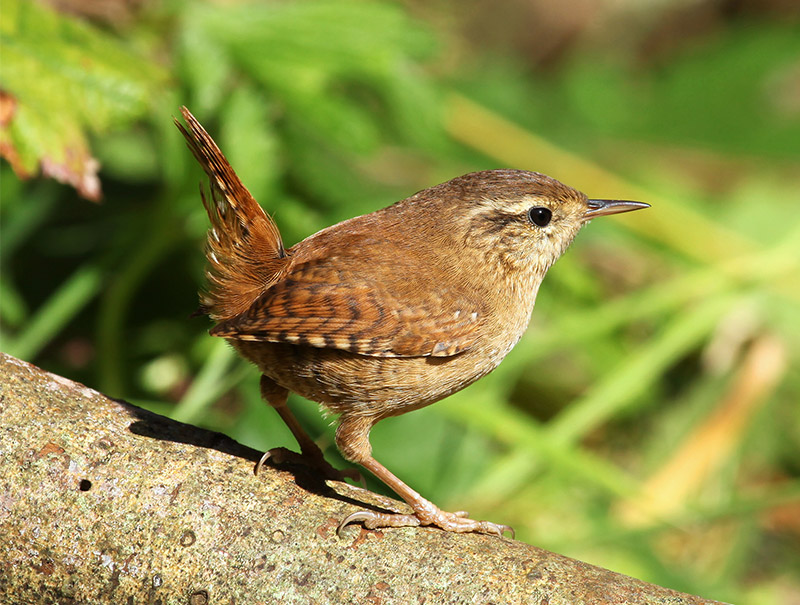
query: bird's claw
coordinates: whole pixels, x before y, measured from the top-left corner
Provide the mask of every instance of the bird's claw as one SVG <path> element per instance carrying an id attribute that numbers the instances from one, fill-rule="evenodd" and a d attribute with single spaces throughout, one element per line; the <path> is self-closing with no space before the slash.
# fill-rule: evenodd
<path id="1" fill-rule="evenodd" d="M 467 511 L 459 511 L 452 513 L 439 510 L 434 514 L 426 513 L 424 522 L 418 515 L 394 514 L 363 510 L 352 513 L 342 520 L 337 529 L 337 534 L 343 538 L 343 531 L 348 525 L 361 522 L 366 529 L 374 529 L 388 527 L 413 527 L 423 525 L 432 525 L 447 531 L 460 533 L 469 532 L 483 533 L 502 537 L 505 532 L 510 532 L 513 540 L 516 534 L 512 527 L 487 521 L 478 521 L 469 519 Z"/>
<path id="2" fill-rule="evenodd" d="M 283 447 L 279 447 L 266 451 L 256 465 L 253 473 L 257 475 L 268 461 L 272 461 L 275 464 L 292 463 L 301 464 L 315 468 L 327 479 L 344 482 L 344 480 L 348 478 L 366 487 L 366 482 L 363 476 L 359 470 L 355 468 L 350 468 L 339 470 L 332 466 L 322 457 L 300 454 Z"/>

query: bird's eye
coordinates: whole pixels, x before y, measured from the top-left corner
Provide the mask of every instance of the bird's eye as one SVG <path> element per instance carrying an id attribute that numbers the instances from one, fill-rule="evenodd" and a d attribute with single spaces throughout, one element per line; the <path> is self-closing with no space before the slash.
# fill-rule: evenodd
<path id="1" fill-rule="evenodd" d="M 533 207 L 528 212 L 528 219 L 535 225 L 542 227 L 548 225 L 552 217 L 552 213 L 550 209 L 545 207 Z"/>

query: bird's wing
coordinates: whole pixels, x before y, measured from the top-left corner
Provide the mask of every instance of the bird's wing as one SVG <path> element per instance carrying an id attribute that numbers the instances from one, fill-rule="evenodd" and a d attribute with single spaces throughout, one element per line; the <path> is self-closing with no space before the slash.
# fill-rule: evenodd
<path id="1" fill-rule="evenodd" d="M 413 302 L 402 299 L 383 284 L 369 281 L 364 276 L 335 274 L 336 282 L 332 283 L 317 272 L 292 271 L 291 275 L 271 287 L 260 296 L 245 313 L 219 324 L 210 331 L 212 335 L 238 340 L 277 342 L 343 350 L 375 357 L 453 356 L 470 348 L 477 338 L 482 312 L 476 304 L 457 292 L 434 287 L 413 296 Z"/>

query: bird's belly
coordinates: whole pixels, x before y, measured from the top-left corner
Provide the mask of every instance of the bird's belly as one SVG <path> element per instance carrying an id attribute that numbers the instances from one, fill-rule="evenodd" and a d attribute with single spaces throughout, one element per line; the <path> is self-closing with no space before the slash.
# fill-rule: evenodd
<path id="1" fill-rule="evenodd" d="M 231 341 L 241 354 L 255 363 L 264 374 L 285 388 L 324 405 L 333 412 L 385 417 L 397 415 L 431 404 L 467 386 L 491 371 L 498 365 L 507 351 L 500 348 L 488 351 L 483 349 L 469 350 L 451 357 L 371 357 L 340 350 L 276 343 Z"/>

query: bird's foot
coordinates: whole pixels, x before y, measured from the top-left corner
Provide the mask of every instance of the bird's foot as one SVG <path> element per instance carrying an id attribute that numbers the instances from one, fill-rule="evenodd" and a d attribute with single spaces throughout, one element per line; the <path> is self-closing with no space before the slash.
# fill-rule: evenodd
<path id="1" fill-rule="evenodd" d="M 263 466 L 269 461 L 278 465 L 286 463 L 293 464 L 299 464 L 312 467 L 320 472 L 326 480 L 344 481 L 348 478 L 365 486 L 365 480 L 359 469 L 351 468 L 341 470 L 337 469 L 325 460 L 320 451 L 312 453 L 298 453 L 283 447 L 278 447 L 266 451 L 255 467 L 254 472 L 257 476 Z"/>
<path id="2" fill-rule="evenodd" d="M 372 511 L 359 511 L 351 514 L 342 521 L 337 529 L 337 533 L 341 536 L 345 527 L 352 523 L 362 523 L 366 529 L 374 529 L 388 527 L 409 527 L 433 525 L 447 531 L 460 533 L 473 532 L 502 536 L 504 532 L 509 531 L 513 540 L 515 533 L 512 527 L 487 521 L 478 521 L 468 518 L 467 511 L 445 512 L 430 503 L 425 502 L 431 506 L 426 506 L 412 515 L 383 513 Z"/>

